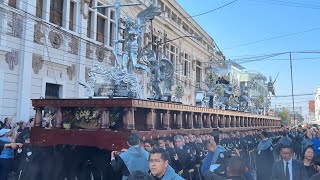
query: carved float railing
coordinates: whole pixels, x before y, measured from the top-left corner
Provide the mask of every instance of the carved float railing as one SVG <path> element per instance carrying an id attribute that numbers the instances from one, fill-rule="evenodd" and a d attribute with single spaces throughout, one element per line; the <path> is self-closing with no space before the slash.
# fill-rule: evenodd
<path id="1" fill-rule="evenodd" d="M 35 127 L 32 131 L 31 141 L 35 144 L 42 145 L 69 144 L 96 146 L 110 150 L 119 149 L 126 146 L 126 138 L 130 132 L 134 132 L 140 135 L 141 139 L 151 139 L 172 136 L 178 133 L 186 134 L 188 133 L 203 134 L 212 133 L 213 129 L 219 129 L 219 131 L 248 130 L 253 129 L 276 128 L 280 127 L 280 119 L 275 117 L 266 116 L 241 112 L 221 110 L 184 105 L 178 103 L 122 98 L 114 98 L 112 99 L 36 99 L 32 100 L 32 104 L 36 111 L 35 122 Z M 66 121 L 65 112 L 73 108 L 79 108 L 98 109 L 100 113 L 98 129 L 94 130 L 82 129 L 84 130 L 66 130 L 62 129 L 62 124 Z M 45 107 L 54 107 L 57 111 L 55 117 L 56 124 L 54 128 L 50 129 L 45 129 L 41 128 L 42 118 L 42 112 Z M 109 114 L 116 108 L 122 115 L 117 130 L 113 130 L 109 128 L 110 118 Z"/>

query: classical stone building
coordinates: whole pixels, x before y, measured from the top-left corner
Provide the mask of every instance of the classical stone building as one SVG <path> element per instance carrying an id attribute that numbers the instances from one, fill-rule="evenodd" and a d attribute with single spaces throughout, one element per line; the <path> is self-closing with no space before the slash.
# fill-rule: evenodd
<path id="1" fill-rule="evenodd" d="M 319 86 L 316 90 L 315 95 L 314 110 L 315 114 L 314 115 L 314 120 L 316 120 L 312 123 L 320 123 L 320 89 Z"/>
<path id="2" fill-rule="evenodd" d="M 16 120 L 26 120 L 35 114 L 30 99 L 47 98 L 85 98 L 85 89 L 77 82 L 85 82 L 88 78 L 87 74 L 95 63 L 106 67 L 115 65 L 114 59 L 110 52 L 114 49 L 115 25 L 115 8 L 92 8 L 101 5 L 110 5 L 113 1 L 107 0 L 1 0 L 0 5 L 0 111 L 1 120 L 15 113 L 17 114 Z M 132 18 L 152 3 L 161 6 L 162 13 L 160 17 L 156 17 L 147 26 L 143 34 L 144 44 L 152 43 L 152 33 L 154 42 L 161 44 L 157 49 L 161 55 L 166 57 L 174 64 L 175 72 L 173 92 L 177 84 L 184 86 L 184 95 L 182 99 L 184 104 L 194 104 L 194 90 L 207 88 L 203 82 L 205 78 L 205 71 L 209 60 L 225 59 L 224 57 L 216 53 L 216 46 L 214 41 L 190 16 L 175 0 L 139 0 L 133 1 L 121 0 L 120 3 L 139 2 L 145 5 L 121 8 L 121 18 L 126 17 Z M 144 86 L 148 87 L 148 82 L 144 81 Z M 121 54 L 122 46 L 120 45 L 119 53 Z M 123 34 L 119 30 L 120 38 Z M 146 94 L 149 89 L 145 88 Z"/>

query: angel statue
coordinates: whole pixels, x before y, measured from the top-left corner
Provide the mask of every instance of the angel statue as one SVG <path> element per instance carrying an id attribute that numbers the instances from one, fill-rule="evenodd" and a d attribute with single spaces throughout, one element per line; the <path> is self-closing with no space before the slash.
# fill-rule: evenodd
<path id="1" fill-rule="evenodd" d="M 121 67 L 128 73 L 132 73 L 133 68 L 142 69 L 146 71 L 148 73 L 150 73 L 149 62 L 145 59 L 147 58 L 142 58 L 143 54 L 141 46 L 141 40 L 143 28 L 145 27 L 146 23 L 155 17 L 161 14 L 160 7 L 153 5 L 150 6 L 146 9 L 140 12 L 137 16 L 135 22 L 133 22 L 128 18 L 124 18 L 123 22 L 124 26 L 120 27 L 120 28 L 124 30 L 124 50 Z"/>
<path id="2" fill-rule="evenodd" d="M 267 84 L 268 92 L 269 92 L 273 95 L 275 96 L 275 86 L 274 85 L 276 81 L 279 74 L 280 73 L 278 73 L 274 81 L 272 81 L 272 77 L 270 75 L 270 79 L 268 83 Z"/>

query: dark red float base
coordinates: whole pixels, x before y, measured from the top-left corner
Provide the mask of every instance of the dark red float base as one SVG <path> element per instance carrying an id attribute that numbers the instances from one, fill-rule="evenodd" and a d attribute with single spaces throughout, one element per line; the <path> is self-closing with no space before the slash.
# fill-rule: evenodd
<path id="1" fill-rule="evenodd" d="M 130 132 L 128 131 L 115 132 L 99 129 L 101 130 L 75 130 L 53 129 L 45 129 L 35 127 L 37 128 L 32 128 L 31 133 L 31 144 L 38 146 L 52 146 L 60 144 L 80 145 L 83 146 L 93 146 L 98 147 L 101 149 L 116 150 L 118 151 L 124 148 L 127 148 L 128 146 L 126 142 L 128 136 Z"/>

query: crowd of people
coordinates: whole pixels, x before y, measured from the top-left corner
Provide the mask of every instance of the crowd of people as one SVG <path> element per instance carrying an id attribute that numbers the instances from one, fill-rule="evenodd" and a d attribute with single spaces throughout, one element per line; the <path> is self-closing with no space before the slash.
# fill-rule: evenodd
<path id="1" fill-rule="evenodd" d="M 30 131 L 34 124 L 33 117 L 27 123 L 23 121 L 13 125 L 10 118 L 5 118 L 3 122 L 0 121 L 0 180 L 16 179 L 21 180 L 36 180 L 40 179 L 53 180 L 92 180 L 118 180 L 122 179 L 137 180 L 149 179 L 154 180 L 218 180 L 222 179 L 243 180 L 310 180 L 320 179 L 320 133 L 319 129 L 311 126 L 289 129 L 283 128 L 260 130 L 236 131 L 230 132 L 214 131 L 210 134 L 178 134 L 172 137 L 163 137 L 151 140 L 142 140 L 135 134 L 130 134 L 127 140 L 129 147 L 119 152 L 115 151 L 102 150 L 96 147 L 89 147 L 70 145 L 59 145 L 51 147 L 39 147 L 30 145 Z M 50 119 L 44 115 L 43 128 L 50 128 Z"/>

